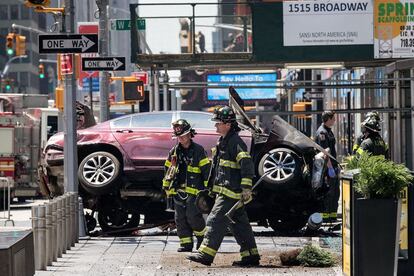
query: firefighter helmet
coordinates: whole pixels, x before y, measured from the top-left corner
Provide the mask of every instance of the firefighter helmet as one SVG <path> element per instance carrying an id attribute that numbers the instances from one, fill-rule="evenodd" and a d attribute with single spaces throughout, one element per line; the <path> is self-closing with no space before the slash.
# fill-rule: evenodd
<path id="1" fill-rule="evenodd" d="M 211 211 L 213 207 L 215 200 L 213 197 L 211 197 L 208 190 L 203 190 L 199 192 L 196 198 L 195 204 L 199 211 L 203 214 L 209 214 Z"/>
<path id="2" fill-rule="evenodd" d="M 211 120 L 215 122 L 232 123 L 236 121 L 236 116 L 233 110 L 228 106 L 223 106 L 215 108 L 214 112 L 213 117 Z"/>
<path id="3" fill-rule="evenodd" d="M 379 122 L 381 121 L 381 119 L 379 113 L 376 111 L 370 111 L 372 112 L 368 112 L 366 115 L 365 119 L 372 118 L 373 118 Z"/>
<path id="4" fill-rule="evenodd" d="M 172 123 L 173 131 L 173 136 L 176 137 L 183 136 L 189 133 L 193 134 L 192 135 L 192 137 L 196 134 L 194 129 L 192 129 L 190 124 L 184 119 L 180 119 Z"/>
<path id="5" fill-rule="evenodd" d="M 381 129 L 380 125 L 380 121 L 378 120 L 374 117 L 370 117 L 366 119 L 361 123 L 362 128 L 364 128 L 368 130 L 368 131 L 379 132 Z"/>

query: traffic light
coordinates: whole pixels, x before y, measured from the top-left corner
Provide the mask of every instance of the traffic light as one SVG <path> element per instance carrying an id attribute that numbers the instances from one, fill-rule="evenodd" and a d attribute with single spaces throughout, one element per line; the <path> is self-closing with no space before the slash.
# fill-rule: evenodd
<path id="1" fill-rule="evenodd" d="M 39 78 L 41 79 L 45 78 L 45 73 L 44 66 L 43 64 L 39 64 L 38 68 L 39 74 Z"/>
<path id="2" fill-rule="evenodd" d="M 64 89 L 65 88 L 57 86 L 55 90 L 55 105 L 57 109 L 63 110 L 64 106 Z"/>
<path id="3" fill-rule="evenodd" d="M 144 85 L 143 81 L 131 80 L 123 80 L 123 85 L 122 89 L 123 93 L 124 101 L 143 101 L 145 98 Z"/>
<path id="4" fill-rule="evenodd" d="M 8 33 L 7 37 L 6 38 L 6 49 L 7 55 L 12 56 L 14 53 L 14 38 L 15 34 L 13 33 Z"/>
<path id="5" fill-rule="evenodd" d="M 50 0 L 26 0 L 24 4 L 28 7 L 46 7 L 50 5 Z"/>
<path id="6" fill-rule="evenodd" d="M 8 78 L 6 79 L 2 79 L 2 85 L 3 91 L 4 93 L 8 93 L 12 91 L 12 88 L 13 80 Z"/>
<path id="7" fill-rule="evenodd" d="M 16 35 L 16 56 L 26 55 L 26 37 L 21 35 Z"/>

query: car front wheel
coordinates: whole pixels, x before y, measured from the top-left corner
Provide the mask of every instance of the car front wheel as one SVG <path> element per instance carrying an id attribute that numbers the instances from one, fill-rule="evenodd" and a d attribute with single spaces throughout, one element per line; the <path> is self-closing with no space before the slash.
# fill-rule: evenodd
<path id="1" fill-rule="evenodd" d="M 115 188 L 119 181 L 121 169 L 120 163 L 118 159 L 112 154 L 108 152 L 100 151 L 102 152 L 95 152 L 88 155 L 83 159 L 79 166 L 78 171 L 78 177 L 81 184 L 83 188 L 92 194 L 99 195 L 107 193 Z"/>
<path id="2" fill-rule="evenodd" d="M 302 164 L 301 158 L 292 150 L 287 148 L 275 148 L 264 154 L 259 163 L 258 171 L 261 176 L 267 173 L 267 175 L 264 180 L 271 186 L 275 186 L 295 182 L 301 178 L 302 172 L 301 170 Z"/>

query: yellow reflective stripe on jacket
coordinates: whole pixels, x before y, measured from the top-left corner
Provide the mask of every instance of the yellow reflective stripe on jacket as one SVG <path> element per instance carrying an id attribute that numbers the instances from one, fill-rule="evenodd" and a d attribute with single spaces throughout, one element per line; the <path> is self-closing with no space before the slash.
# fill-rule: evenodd
<path id="1" fill-rule="evenodd" d="M 250 256 L 250 254 L 249 250 L 244 251 L 240 252 L 240 254 L 242 258 L 245 257 Z"/>
<path id="2" fill-rule="evenodd" d="M 239 162 L 240 162 L 241 159 L 246 158 L 251 158 L 250 154 L 247 152 L 239 152 L 236 157 L 236 161 Z"/>
<path id="3" fill-rule="evenodd" d="M 240 165 L 238 163 L 228 160 L 220 159 L 219 165 L 223 167 L 229 167 L 235 169 L 240 169 Z"/>
<path id="4" fill-rule="evenodd" d="M 354 144 L 352 149 L 353 151 L 357 151 L 359 147 L 359 145 L 358 144 Z"/>
<path id="5" fill-rule="evenodd" d="M 186 187 L 185 190 L 185 192 L 193 195 L 196 195 L 201 191 L 195 188 L 190 187 Z"/>
<path id="6" fill-rule="evenodd" d="M 257 248 L 252 248 L 251 250 L 250 248 L 251 255 L 259 255 L 258 250 Z"/>
<path id="7" fill-rule="evenodd" d="M 252 186 L 252 179 L 248 178 L 242 178 L 241 181 L 241 185 L 250 186 Z"/>
<path id="8" fill-rule="evenodd" d="M 229 189 L 222 186 L 220 186 L 214 185 L 212 191 L 216 193 L 221 194 L 233 199 L 237 199 L 237 200 L 241 198 L 241 194 L 240 193 L 236 193 L 230 190 Z"/>
<path id="9" fill-rule="evenodd" d="M 217 251 L 202 244 L 198 250 L 198 251 L 209 255 L 213 257 L 215 257 L 215 256 L 217 252 Z"/>
<path id="10" fill-rule="evenodd" d="M 191 243 L 193 242 L 191 237 L 183 237 L 185 238 L 180 238 L 180 244 L 184 244 Z"/>
<path id="11" fill-rule="evenodd" d="M 177 193 L 174 188 L 173 188 L 166 190 L 166 192 L 167 196 L 176 195 Z"/>
<path id="12" fill-rule="evenodd" d="M 164 179 L 163 178 L 162 185 L 163 183 L 163 187 L 169 187 L 170 185 L 170 181 L 168 181 Z"/>
<path id="13" fill-rule="evenodd" d="M 204 187 L 207 187 L 208 185 L 208 180 L 207 180 L 202 183 L 204 183 Z"/>
<path id="14" fill-rule="evenodd" d="M 195 167 L 189 165 L 187 166 L 187 170 L 188 172 L 197 173 L 201 173 L 201 169 L 199 167 Z"/>
<path id="15" fill-rule="evenodd" d="M 359 154 L 363 154 L 364 151 L 360 146 L 356 152 Z"/>
<path id="16" fill-rule="evenodd" d="M 168 160 L 166 160 L 164 165 L 167 167 L 170 167 L 171 166 L 171 162 Z"/>
<path id="17" fill-rule="evenodd" d="M 208 228 L 204 227 L 205 228 L 200 231 L 197 231 L 193 230 L 193 233 L 196 235 L 194 236 L 198 236 L 199 237 L 204 235 L 207 229 Z"/>
<path id="18" fill-rule="evenodd" d="M 199 167 L 201 167 L 210 163 L 209 159 L 207 157 L 203 159 L 199 162 Z"/>

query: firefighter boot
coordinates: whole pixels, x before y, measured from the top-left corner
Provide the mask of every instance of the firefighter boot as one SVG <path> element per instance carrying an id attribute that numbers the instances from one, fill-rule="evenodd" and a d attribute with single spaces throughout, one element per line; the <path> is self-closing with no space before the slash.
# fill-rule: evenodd
<path id="1" fill-rule="evenodd" d="M 198 250 L 202 243 L 204 236 L 198 236 L 197 239 L 196 250 Z"/>
<path id="2" fill-rule="evenodd" d="M 246 267 L 259 266 L 260 261 L 259 263 L 260 258 L 257 254 L 256 256 L 250 256 L 244 257 L 239 261 L 234 261 L 232 265 L 235 266 L 242 267 Z"/>
<path id="3" fill-rule="evenodd" d="M 212 261 L 207 259 L 204 255 L 200 253 L 195 253 L 197 254 L 193 254 L 186 257 L 188 260 L 202 264 L 207 266 L 211 266 Z"/>
<path id="4" fill-rule="evenodd" d="M 181 245 L 177 250 L 177 252 L 192 252 L 193 246 L 193 244 L 184 244 L 186 245 Z"/>

